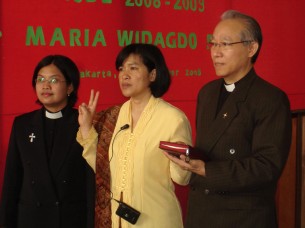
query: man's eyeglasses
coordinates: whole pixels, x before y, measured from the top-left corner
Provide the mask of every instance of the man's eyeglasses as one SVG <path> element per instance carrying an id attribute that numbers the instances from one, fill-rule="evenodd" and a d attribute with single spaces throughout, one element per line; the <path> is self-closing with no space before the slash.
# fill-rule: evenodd
<path id="1" fill-rule="evenodd" d="M 232 42 L 219 42 L 219 43 L 211 41 L 208 44 L 208 48 L 210 49 L 218 47 L 223 50 L 229 49 L 232 45 L 237 44 L 246 43 L 250 43 L 254 41 L 250 40 L 244 40 L 246 41 Z"/>
<path id="2" fill-rule="evenodd" d="M 35 81 L 37 85 L 38 84 L 44 84 L 42 83 L 48 82 L 50 84 L 54 85 L 59 83 L 60 82 L 67 82 L 64 80 L 60 80 L 56 78 L 53 77 L 49 79 L 47 79 L 43 77 L 37 77 Z"/>

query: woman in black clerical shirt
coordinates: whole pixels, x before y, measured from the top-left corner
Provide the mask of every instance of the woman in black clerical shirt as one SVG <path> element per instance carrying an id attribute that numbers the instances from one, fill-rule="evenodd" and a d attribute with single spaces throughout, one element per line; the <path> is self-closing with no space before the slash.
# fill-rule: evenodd
<path id="1" fill-rule="evenodd" d="M 21 115 L 15 118 L 12 128 L 6 162 L 5 173 L 0 206 L 0 227 L 15 228 L 76 228 L 93 227 L 94 193 L 94 173 L 82 157 L 82 147 L 76 142 L 76 135 L 78 128 L 78 110 L 73 108 L 76 102 L 80 79 L 79 69 L 70 58 L 60 55 L 50 55 L 42 59 L 35 68 L 32 80 L 32 84 L 37 96 L 37 103 L 41 105 L 40 109 Z"/>

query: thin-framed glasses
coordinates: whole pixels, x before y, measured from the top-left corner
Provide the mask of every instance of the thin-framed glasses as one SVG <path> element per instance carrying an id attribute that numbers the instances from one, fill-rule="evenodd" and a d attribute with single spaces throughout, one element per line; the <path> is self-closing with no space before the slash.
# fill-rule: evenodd
<path id="1" fill-rule="evenodd" d="M 252 40 L 244 40 L 246 41 L 232 42 L 217 42 L 219 43 L 211 41 L 208 44 L 208 49 L 212 50 L 210 49 L 218 47 L 221 49 L 224 50 L 231 48 L 231 46 L 236 45 L 234 44 L 250 43 L 254 41 Z"/>
<path id="2" fill-rule="evenodd" d="M 58 78 L 52 77 L 48 79 L 39 76 L 39 78 L 38 76 L 35 80 L 36 84 L 44 84 L 45 82 L 49 82 L 48 83 L 53 85 L 57 84 L 61 82 L 67 82 L 64 80 L 59 80 Z"/>

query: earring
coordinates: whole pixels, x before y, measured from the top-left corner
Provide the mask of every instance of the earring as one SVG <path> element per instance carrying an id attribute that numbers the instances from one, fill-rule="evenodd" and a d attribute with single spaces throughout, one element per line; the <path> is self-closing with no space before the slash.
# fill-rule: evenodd
<path id="1" fill-rule="evenodd" d="M 67 94 L 69 98 L 70 95 L 71 94 Z"/>

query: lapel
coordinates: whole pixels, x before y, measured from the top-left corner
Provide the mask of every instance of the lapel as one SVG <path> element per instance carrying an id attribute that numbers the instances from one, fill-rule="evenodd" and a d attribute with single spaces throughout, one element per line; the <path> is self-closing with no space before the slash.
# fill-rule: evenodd
<path id="1" fill-rule="evenodd" d="M 40 161 L 36 163 L 40 172 L 45 173 L 49 173 L 48 166 L 48 162 L 46 150 L 45 145 L 44 135 L 43 124 L 43 113 L 44 109 L 43 108 L 34 112 L 33 117 L 30 123 L 30 135 L 34 135 L 36 137 L 32 139 L 34 143 L 33 142 L 34 149 L 33 147 L 30 154 L 29 152 L 29 155 L 33 161 Z"/>
<path id="2" fill-rule="evenodd" d="M 66 161 L 68 155 L 71 151 L 71 149 L 74 145 L 76 141 L 76 134 L 78 127 L 77 117 L 76 112 L 71 108 L 67 108 L 62 119 L 60 120 L 58 124 L 60 124 L 59 128 L 57 130 L 54 140 L 54 144 L 49 166 L 52 177 L 55 178 L 59 171 Z"/>
<path id="3" fill-rule="evenodd" d="M 206 135 L 206 137 L 203 143 L 203 149 L 209 153 L 217 142 L 239 113 L 239 106 L 244 103 L 247 97 L 250 88 L 256 76 L 254 69 L 252 69 L 239 83 L 235 90 L 230 95 L 225 102 L 215 119 L 211 119 L 211 123 L 208 129 L 209 129 Z M 217 100 L 213 99 L 214 103 L 211 107 L 211 109 L 215 115 L 220 91 L 220 89 L 214 91 L 219 91 L 217 96 Z M 223 80 L 218 80 L 221 82 Z"/>

